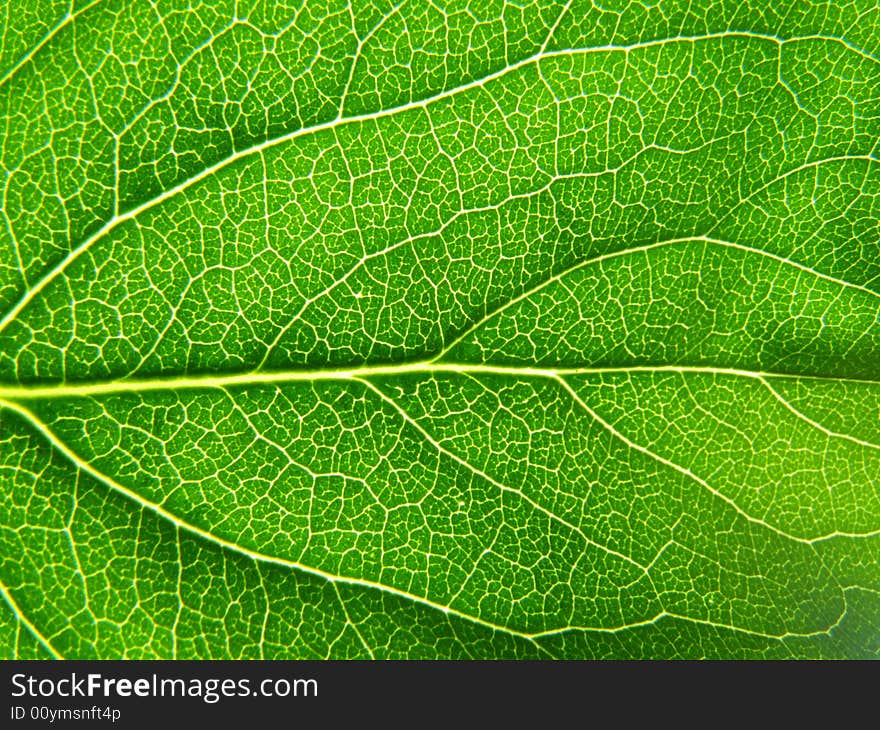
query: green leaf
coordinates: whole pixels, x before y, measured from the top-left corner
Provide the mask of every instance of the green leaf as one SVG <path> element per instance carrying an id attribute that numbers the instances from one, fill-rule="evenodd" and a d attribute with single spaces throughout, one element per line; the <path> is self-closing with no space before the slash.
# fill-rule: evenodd
<path id="1" fill-rule="evenodd" d="M 557 657 L 872 657 L 880 653 L 880 10 L 875 2 L 654 2 L 401 2 L 28 2 L 7 0 L 0 16 L 0 181 L 0 644 L 6 657 Z"/>

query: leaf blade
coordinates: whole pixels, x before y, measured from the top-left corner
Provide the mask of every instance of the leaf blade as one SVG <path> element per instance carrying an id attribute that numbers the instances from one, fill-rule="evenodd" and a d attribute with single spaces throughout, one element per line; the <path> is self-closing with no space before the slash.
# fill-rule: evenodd
<path id="1" fill-rule="evenodd" d="M 84 8 L 0 82 L 0 106 L 16 147 L 6 145 L 0 294 L 0 466 L 4 501 L 0 574 L 11 611 L 8 652 L 28 652 L 38 631 L 64 656 L 776 657 L 876 656 L 878 496 L 878 169 L 880 70 L 875 54 L 877 13 L 810 2 L 784 18 L 765 8 L 715 3 L 704 25 L 670 1 L 638 13 L 561 5 L 441 17 L 419 3 L 383 8 L 243 8 L 239 18 L 217 5 L 156 18 L 134 1 L 119 18 L 100 6 Z M 95 51 L 79 51 L 74 40 L 94 23 L 127 30 L 151 16 L 146 37 L 97 36 Z M 294 44 L 327 48 L 313 58 L 295 55 Z"/>

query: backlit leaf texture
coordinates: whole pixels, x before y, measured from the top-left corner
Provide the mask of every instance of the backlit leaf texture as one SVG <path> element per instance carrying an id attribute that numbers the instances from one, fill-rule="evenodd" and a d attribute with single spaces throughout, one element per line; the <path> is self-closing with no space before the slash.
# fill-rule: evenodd
<path id="1" fill-rule="evenodd" d="M 193 2 L 4 0 L 0 16 L 0 643 L 6 658 L 868 658 L 880 653 L 880 10 L 875 0 L 585 2 L 370 0 Z"/>

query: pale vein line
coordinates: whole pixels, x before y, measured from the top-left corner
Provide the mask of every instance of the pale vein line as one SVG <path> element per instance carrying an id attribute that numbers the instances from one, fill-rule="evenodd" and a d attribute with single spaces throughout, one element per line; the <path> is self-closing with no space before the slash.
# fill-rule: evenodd
<path id="1" fill-rule="evenodd" d="M 337 121 L 345 120 L 344 113 L 345 105 L 349 97 L 350 88 L 353 80 L 357 65 L 360 60 L 364 47 L 370 40 L 385 24 L 392 17 L 398 12 L 406 0 L 401 0 L 397 4 L 393 6 L 389 12 L 381 17 L 379 21 L 371 28 L 368 31 L 363 38 L 358 38 L 357 46 L 353 58 L 345 86 L 340 96 L 339 111 Z M 357 39 L 356 20 L 353 9 L 349 2 L 348 8 L 352 21 L 352 29 Z"/>
<path id="2" fill-rule="evenodd" d="M 595 542 L 579 528 L 535 501 L 519 489 L 503 484 L 445 447 L 439 442 L 414 418 L 393 399 L 388 396 L 380 389 L 368 380 L 361 380 L 361 382 L 393 408 L 407 424 L 414 428 L 430 445 L 440 453 L 449 457 L 475 475 L 496 487 L 502 492 L 507 492 L 515 495 L 522 499 L 534 509 L 554 521 L 581 537 L 586 544 L 624 561 L 640 570 L 645 575 L 649 574 L 646 568 L 629 556 L 604 545 Z"/>
<path id="3" fill-rule="evenodd" d="M 567 0 L 551 27 L 541 47 L 540 52 L 545 53 L 549 45 L 553 39 L 558 28 L 563 19 L 568 13 L 573 2 L 573 0 Z"/>
<path id="4" fill-rule="evenodd" d="M 339 603 L 347 622 L 347 625 L 350 626 L 370 658 L 371 659 L 375 660 L 375 656 L 373 651 L 364 638 L 349 614 L 340 590 L 338 584 L 334 582 L 332 584 L 337 596 Z M 268 600 L 268 593 L 267 595 L 267 602 Z"/>
<path id="5" fill-rule="evenodd" d="M 656 242 L 641 246 L 626 248 L 579 261 L 549 277 L 540 281 L 534 286 L 489 312 L 483 317 L 471 324 L 460 334 L 442 349 L 434 360 L 440 359 L 483 325 L 516 304 L 523 301 L 580 269 L 612 259 L 639 253 L 645 253 L 655 249 L 691 242 L 700 242 L 721 247 L 731 248 L 766 257 L 782 264 L 790 266 L 840 286 L 861 291 L 874 297 L 880 299 L 880 293 L 864 286 L 823 273 L 798 262 L 753 246 L 699 235 Z"/>
<path id="6" fill-rule="evenodd" d="M 730 506 L 742 517 L 752 523 L 769 530 L 787 539 L 804 544 L 812 544 L 813 540 L 789 534 L 777 527 L 751 515 L 738 506 L 734 501 L 713 487 L 701 477 L 690 470 L 668 459 L 633 441 L 604 419 L 586 403 L 568 383 L 564 378 L 560 377 L 553 378 L 559 383 L 572 399 L 576 403 L 598 423 L 619 440 L 627 446 L 676 471 L 696 482 L 716 497 Z"/>
<path id="7" fill-rule="evenodd" d="M 880 445 L 870 442 L 862 440 L 849 434 L 832 431 L 820 423 L 812 419 L 796 408 L 785 398 L 763 377 L 758 377 L 760 381 L 781 404 L 797 417 L 816 429 L 831 437 L 844 439 L 865 447 L 876 449 L 880 449 Z"/>
<path id="8" fill-rule="evenodd" d="M 180 529 L 175 526 L 175 545 L 178 559 L 176 585 L 176 595 L 178 603 L 174 622 L 171 629 L 172 643 L 172 659 L 178 659 L 178 628 L 180 620 L 186 608 L 182 590 L 184 564 L 183 563 Z M 262 574 L 258 571 L 259 576 L 262 584 Z"/>
<path id="9" fill-rule="evenodd" d="M 29 302 L 74 261 L 95 243 L 119 225 L 158 205 L 240 159 L 304 136 L 334 129 L 339 126 L 377 120 L 415 109 L 423 109 L 433 103 L 485 85 L 521 68 L 545 59 L 612 52 L 625 52 L 674 43 L 691 43 L 730 38 L 747 38 L 780 44 L 813 40 L 832 41 L 869 58 L 865 53 L 841 39 L 815 35 L 782 39 L 774 35 L 738 31 L 660 39 L 625 45 L 612 45 L 539 52 L 485 76 L 425 98 L 408 102 L 399 106 L 342 119 L 336 118 L 310 127 L 302 128 L 237 151 L 153 198 L 119 215 L 115 215 L 97 231 L 72 250 L 41 278 L 6 314 L 0 322 L 0 333 L 26 307 Z"/>
<path id="10" fill-rule="evenodd" d="M 580 375 L 648 374 L 667 373 L 739 377 L 755 379 L 768 378 L 799 379 L 818 382 L 846 382 L 880 387 L 880 381 L 782 372 L 777 373 L 705 366 L 660 365 L 593 367 L 539 367 L 477 363 L 438 362 L 431 360 L 382 365 L 368 365 L 345 368 L 310 369 L 282 371 L 248 372 L 219 375 L 176 376 L 171 378 L 110 380 L 93 383 L 62 383 L 47 385 L 0 385 L 0 398 L 12 401 L 99 396 L 126 393 L 143 393 L 168 390 L 213 389 L 322 381 L 345 381 L 387 376 L 457 374 L 477 375 L 481 374 L 525 378 L 551 378 Z"/>
<path id="11" fill-rule="evenodd" d="M 266 659 L 266 630 L 270 619 L 272 604 L 269 592 L 266 586 L 265 578 L 261 569 L 261 564 L 257 563 L 255 567 L 259 580 L 261 589 L 265 598 L 265 608 L 261 625 L 260 639 L 259 643 L 260 653 L 260 659 Z M 180 547 L 179 531 L 177 529 L 178 545 Z"/>
<path id="12" fill-rule="evenodd" d="M 49 641 L 33 624 L 20 609 L 15 601 L 5 586 L 0 582 L 0 593 L 16 617 L 41 644 L 44 645 L 54 658 L 60 660 L 64 658 L 52 645 Z"/>
<path id="13" fill-rule="evenodd" d="M 0 76 L 0 88 L 10 78 L 23 66 L 28 63 L 31 59 L 68 25 L 81 15 L 99 3 L 102 0 L 95 0 L 75 12 L 71 12 L 73 2 L 70 3 L 70 8 L 63 18 L 47 31 L 41 39 L 28 51 L 22 56 Z"/>
<path id="14" fill-rule="evenodd" d="M 809 169 L 818 168 L 827 163 L 851 161 L 864 161 L 870 163 L 880 163 L 878 159 L 869 154 L 861 155 L 842 155 L 814 160 L 805 163 L 789 170 L 751 191 L 730 208 L 725 214 L 712 225 L 708 232 L 711 233 L 715 231 L 736 212 L 738 208 L 774 185 L 792 176 Z"/>
<path id="15" fill-rule="evenodd" d="M 763 638 L 773 638 L 783 642 L 787 639 L 796 638 L 807 638 L 819 636 L 828 636 L 840 623 L 848 612 L 844 592 L 844 606 L 840 613 L 833 623 L 826 628 L 803 633 L 787 632 L 777 635 L 770 635 L 757 631 L 742 628 L 727 624 L 718 623 L 708 619 L 693 618 L 679 614 L 668 612 L 664 615 L 670 618 L 680 620 L 724 630 L 728 630 Z"/>

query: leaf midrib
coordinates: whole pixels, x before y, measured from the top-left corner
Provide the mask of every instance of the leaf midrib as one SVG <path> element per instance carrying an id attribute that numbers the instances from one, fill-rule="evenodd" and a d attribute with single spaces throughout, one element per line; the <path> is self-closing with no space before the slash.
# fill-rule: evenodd
<path id="1" fill-rule="evenodd" d="M 96 382 L 73 382 L 44 385 L 0 384 L 0 399 L 12 401 L 57 399 L 146 392 L 215 389 L 321 381 L 350 381 L 408 375 L 468 374 L 551 379 L 579 375 L 675 373 L 713 375 L 754 379 L 795 379 L 875 385 L 880 384 L 880 375 L 877 379 L 817 375 L 788 372 L 776 372 L 693 365 L 644 365 L 588 367 L 539 367 L 460 362 L 438 362 L 433 359 L 408 362 L 340 368 L 304 369 L 130 379 L 109 380 Z"/>

